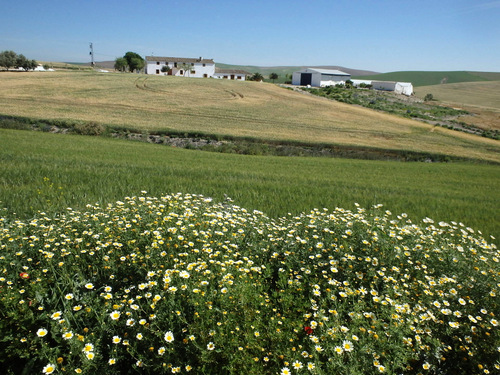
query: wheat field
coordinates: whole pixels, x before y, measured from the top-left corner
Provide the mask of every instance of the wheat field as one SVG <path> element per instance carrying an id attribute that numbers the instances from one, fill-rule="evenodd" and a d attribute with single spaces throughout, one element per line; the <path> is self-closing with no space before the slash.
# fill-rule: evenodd
<path id="1" fill-rule="evenodd" d="M 267 83 L 140 75 L 136 74 L 98 73 L 91 72 L 15 73 L 0 74 L 2 108 L 0 114 L 46 119 L 95 121 L 107 125 L 125 127 L 142 131 L 174 130 L 275 140 L 372 147 L 382 149 L 401 150 L 434 153 L 500 162 L 500 142 L 452 131 L 415 121 L 300 93 Z"/>
<path id="2" fill-rule="evenodd" d="M 439 102 L 449 106 L 463 108 L 472 114 L 464 117 L 460 120 L 487 129 L 500 130 L 500 81 L 487 81 L 485 82 L 477 82 L 457 83 L 441 85 L 425 86 L 417 88 L 417 96 L 423 98 L 427 93 L 431 93 Z"/>

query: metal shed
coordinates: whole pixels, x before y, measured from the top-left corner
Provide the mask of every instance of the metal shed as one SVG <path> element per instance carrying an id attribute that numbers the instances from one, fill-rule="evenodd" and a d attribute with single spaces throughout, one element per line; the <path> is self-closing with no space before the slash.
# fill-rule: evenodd
<path id="1" fill-rule="evenodd" d="M 351 78 L 350 74 L 337 70 L 324 69 L 316 68 L 307 68 L 293 73 L 292 78 L 292 84 L 295 85 L 307 86 L 308 85 L 316 87 L 322 87 L 335 85 L 340 83 L 344 83 Z"/>

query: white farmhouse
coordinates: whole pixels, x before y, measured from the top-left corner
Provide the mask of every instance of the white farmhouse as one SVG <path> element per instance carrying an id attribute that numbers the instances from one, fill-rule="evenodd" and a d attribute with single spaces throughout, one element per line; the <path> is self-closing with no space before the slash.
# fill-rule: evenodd
<path id="1" fill-rule="evenodd" d="M 320 87 L 331 86 L 338 84 L 344 83 L 351 78 L 350 74 L 337 70 L 322 69 L 316 68 L 307 68 L 293 73 L 292 78 L 292 84 L 295 85 Z"/>
<path id="2" fill-rule="evenodd" d="M 215 63 L 213 59 L 193 58 L 165 57 L 151 56 L 146 56 L 146 74 L 161 75 L 183 76 L 188 77 L 206 78 L 213 77 L 215 72 Z M 164 72 L 162 71 L 164 67 L 169 67 L 168 72 Z"/>
<path id="3" fill-rule="evenodd" d="M 228 69 L 224 69 L 216 68 L 215 74 L 214 74 L 213 78 L 221 79 L 240 80 L 246 80 L 246 77 L 252 75 L 252 74 L 246 71 L 242 70 Z"/>

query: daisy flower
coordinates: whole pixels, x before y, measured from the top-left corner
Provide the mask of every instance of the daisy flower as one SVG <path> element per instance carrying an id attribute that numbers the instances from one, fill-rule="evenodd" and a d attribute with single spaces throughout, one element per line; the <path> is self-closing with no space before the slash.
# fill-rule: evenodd
<path id="1" fill-rule="evenodd" d="M 174 341 L 174 337 L 172 332 L 171 331 L 167 331 L 169 332 L 166 332 L 164 336 L 164 340 L 169 343 L 173 342 Z"/>
<path id="2" fill-rule="evenodd" d="M 51 374 L 55 371 L 56 367 L 54 364 L 48 364 L 43 368 L 42 372 L 45 374 Z"/>
<path id="3" fill-rule="evenodd" d="M 43 328 L 40 328 L 37 332 L 37 336 L 39 337 L 43 337 L 47 335 L 48 332 L 47 329 Z"/>

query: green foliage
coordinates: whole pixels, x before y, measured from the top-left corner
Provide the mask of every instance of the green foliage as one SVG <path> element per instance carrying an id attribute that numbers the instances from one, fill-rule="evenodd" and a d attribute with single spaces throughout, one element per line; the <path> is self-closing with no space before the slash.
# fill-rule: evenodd
<path id="1" fill-rule="evenodd" d="M 254 73 L 248 80 L 253 81 L 262 81 L 264 79 L 262 75 L 263 74 L 256 72 L 258 73 Z"/>
<path id="2" fill-rule="evenodd" d="M 21 55 L 17 55 L 16 62 L 16 67 L 24 69 L 25 71 L 32 70 L 36 68 L 38 64 L 37 63 L 35 60 L 28 60 L 24 55 L 20 54 Z"/>
<path id="3" fill-rule="evenodd" d="M 15 66 L 16 62 L 16 56 L 17 56 L 15 52 L 10 50 L 11 51 L 4 51 L 0 52 L 0 66 L 2 66 L 8 70 L 10 68 Z"/>
<path id="4" fill-rule="evenodd" d="M 80 123 L 75 125 L 74 128 L 75 130 L 78 134 L 94 136 L 102 135 L 105 131 L 106 130 L 104 126 L 95 122 L 90 122 L 86 123 Z"/>
<path id="5" fill-rule="evenodd" d="M 128 67 L 130 72 L 133 72 L 141 70 L 145 66 L 145 62 L 143 58 L 138 54 L 134 52 L 127 52 L 124 56 L 127 62 Z"/>
<path id="6" fill-rule="evenodd" d="M 269 80 L 270 78 L 273 82 L 274 83 L 276 79 L 280 78 L 279 77 L 278 74 L 273 72 L 273 74 L 272 72 L 269 76 Z"/>
<path id="7" fill-rule="evenodd" d="M 0 216 L 0 342 L 2 371 L 27 371 L 33 373 L 57 371 L 116 374 L 139 372 L 145 374 L 188 372 L 203 374 L 275 374 L 289 371 L 319 374 L 417 374 L 425 370 L 435 374 L 475 373 L 479 367 L 493 373 L 499 369 L 498 352 L 500 344 L 499 317 L 500 252 L 471 229 L 461 224 L 425 220 L 414 223 L 407 214 L 395 215 L 377 205 L 367 211 L 358 205 L 353 212 L 342 208 L 315 210 L 272 220 L 260 212 L 236 206 L 229 198 L 219 203 L 199 195 L 179 194 L 156 197 L 144 192 L 107 205 L 88 204 L 82 212 L 69 208 L 55 218 L 41 213 L 27 222 Z"/>
<path id="8" fill-rule="evenodd" d="M 128 60 L 123 57 L 119 58 L 118 58 L 115 60 L 114 69 L 119 71 L 124 72 L 126 69 L 128 65 Z"/>
<path id="9" fill-rule="evenodd" d="M 434 100 L 434 98 L 432 94 L 429 93 L 425 95 L 424 100 L 425 101 L 430 101 Z"/>
<path id="10" fill-rule="evenodd" d="M 13 67 L 17 68 L 21 68 L 27 71 L 36 68 L 38 64 L 35 60 L 28 60 L 25 56 L 21 54 L 17 55 L 14 51 L 2 51 L 0 54 L 0 65 L 6 68 L 7 70 Z"/>
<path id="11" fill-rule="evenodd" d="M 161 72 L 164 73 L 168 73 L 170 71 L 170 67 L 166 65 L 164 65 L 163 67 L 162 65 Z"/>

